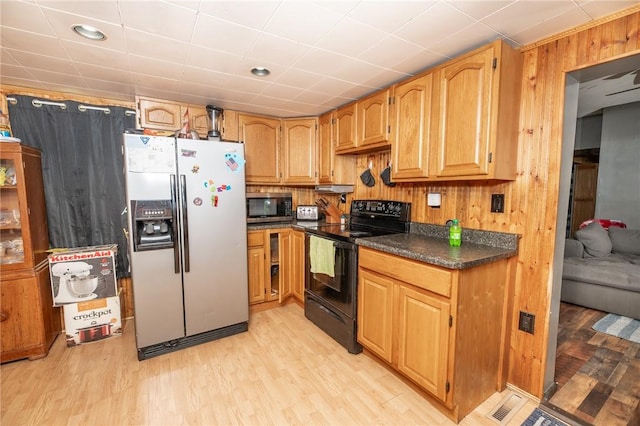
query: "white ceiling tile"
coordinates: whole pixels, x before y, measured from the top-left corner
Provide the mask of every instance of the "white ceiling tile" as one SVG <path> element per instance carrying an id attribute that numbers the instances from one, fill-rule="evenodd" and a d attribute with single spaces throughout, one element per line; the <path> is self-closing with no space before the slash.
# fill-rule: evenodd
<path id="1" fill-rule="evenodd" d="M 122 21 L 125 27 L 154 34 L 184 42 L 190 41 L 197 14 L 196 10 L 191 9 L 164 2 L 156 1 L 151 3 L 143 1 L 119 1 L 119 5 L 122 16 Z M 170 17 L 170 19 L 158 19 L 158 15 L 163 16 Z M 151 8 L 153 8 L 153 13 L 149 13 Z"/>
<path id="2" fill-rule="evenodd" d="M 523 0 L 510 4 L 496 13 L 485 18 L 482 22 L 497 31 L 505 35 L 510 37 L 511 35 L 540 24 L 549 19 L 567 12 L 571 9 L 577 7 L 574 2 L 566 1 L 541 1 Z"/>
<path id="3" fill-rule="evenodd" d="M 372 47 L 355 56 L 359 59 L 382 67 L 393 68 L 396 64 L 404 61 L 409 58 L 413 57 L 424 49 L 419 46 L 391 35 L 377 43 L 370 46 Z"/>
<path id="4" fill-rule="evenodd" d="M 592 0 L 590 1 L 578 0 L 578 5 L 586 12 L 587 12 L 592 19 L 597 19 L 610 14 L 612 10 L 621 10 L 638 5 L 638 1 L 636 0 L 629 1 L 611 0 Z"/>
<path id="5" fill-rule="evenodd" d="M 285 66 L 290 66 L 307 53 L 310 47 L 297 42 L 288 40 L 271 34 L 263 33 L 258 38 L 252 48 L 248 51 L 246 55 L 259 61 L 264 60 L 277 64 Z"/>
<path id="6" fill-rule="evenodd" d="M 265 31 L 272 33 L 291 40 L 306 44 L 313 45 L 335 25 L 338 23 L 342 16 L 313 3 L 295 2 L 282 2 L 280 6 L 266 26 Z"/>
<path id="7" fill-rule="evenodd" d="M 121 50 L 126 48 L 122 26 L 119 24 L 112 24 L 91 19 L 85 18 L 81 18 L 75 15 L 55 10 L 44 9 L 45 15 L 59 39 L 72 41 L 102 48 Z M 92 26 L 103 32 L 106 36 L 106 40 L 97 41 L 86 39 L 73 31 L 72 27 L 79 24 L 84 24 Z"/>
<path id="8" fill-rule="evenodd" d="M 108 58 L 108 67 L 125 70 L 129 69 L 129 64 L 128 55 L 118 51 L 100 48 L 85 44 L 68 41 L 64 41 L 63 43 L 65 50 L 74 61 L 81 63 L 85 63 L 103 66 L 105 65 L 105 58 Z"/>
<path id="9" fill-rule="evenodd" d="M 245 70 L 242 64 L 242 56 L 206 48 L 199 46 L 191 45 L 188 52 L 187 57 L 185 61 L 186 65 L 206 69 L 214 69 L 217 71 L 225 73 L 239 73 Z"/>
<path id="10" fill-rule="evenodd" d="M 17 78 L 28 79 L 30 80 L 35 79 L 30 70 L 24 68 L 24 67 L 17 65 L 6 64 L 2 64 L 2 76 L 3 78 L 2 83 L 7 85 L 7 81 L 5 81 L 5 78 Z"/>
<path id="11" fill-rule="evenodd" d="M 55 84 L 66 85 L 72 87 L 87 87 L 82 77 L 78 73 L 72 74 L 66 74 L 53 72 L 45 70 L 30 69 L 31 75 L 38 80 L 50 82 Z"/>
<path id="12" fill-rule="evenodd" d="M 250 28 L 205 15 L 200 14 L 196 22 L 193 34 L 192 43 L 203 47 L 240 55 L 245 55 L 253 45 L 258 37 L 259 32 Z"/>
<path id="13" fill-rule="evenodd" d="M 334 96 L 324 93 L 320 93 L 315 91 L 307 90 L 302 91 L 298 90 L 296 95 L 291 99 L 301 102 L 314 105 L 321 105 L 331 100 Z"/>
<path id="14" fill-rule="evenodd" d="M 188 44 L 177 40 L 165 38 L 148 33 L 125 28 L 125 35 L 129 53 L 151 58 L 162 59 L 173 62 L 182 63 L 187 56 Z"/>
<path id="15" fill-rule="evenodd" d="M 126 93 L 135 94 L 135 90 L 133 84 L 126 84 L 120 83 L 113 81 L 107 81 L 99 79 L 85 79 L 86 84 L 93 89 L 102 91 L 106 92 L 121 93 Z"/>
<path id="16" fill-rule="evenodd" d="M 444 37 L 447 37 L 455 31 L 468 26 L 475 22 L 475 20 L 455 9 L 446 3 L 440 3 L 425 12 L 417 16 L 411 21 L 394 32 L 396 36 L 411 42 L 425 48 L 430 47 Z"/>
<path id="17" fill-rule="evenodd" d="M 77 69 L 75 64 L 76 63 L 69 59 L 63 59 L 21 51 L 12 51 L 12 55 L 22 66 L 36 69 L 54 71 L 60 73 L 77 74 Z"/>
<path id="18" fill-rule="evenodd" d="M 132 71 L 137 73 L 150 74 L 159 77 L 180 80 L 182 77 L 184 65 L 135 55 L 129 55 L 129 63 Z"/>
<path id="19" fill-rule="evenodd" d="M 509 37 L 522 45 L 532 43 L 543 38 L 548 34 L 553 34 L 561 32 L 573 27 L 580 25 L 589 21 L 589 17 L 584 11 L 579 8 L 574 8 L 560 15 L 547 20 L 534 27 L 527 28 L 522 31 L 513 34 Z"/>
<path id="20" fill-rule="evenodd" d="M 131 75 L 129 71 L 122 70 L 89 64 L 83 63 L 77 63 L 76 65 L 80 74 L 89 80 L 90 79 L 94 79 L 114 82 L 123 84 L 132 85 L 132 80 Z"/>
<path id="21" fill-rule="evenodd" d="M 3 26 L 9 27 L 44 35 L 51 36 L 56 36 L 44 15 L 38 6 L 26 2 L 8 1 L 0 1 L 0 14 Z"/>
<path id="22" fill-rule="evenodd" d="M 288 86 L 275 83 L 272 83 L 263 90 L 260 95 L 274 98 L 283 99 L 287 99 L 291 100 L 296 98 L 296 97 L 300 92 L 300 88 Z"/>
<path id="23" fill-rule="evenodd" d="M 296 69 L 290 68 L 281 73 L 279 76 L 275 76 L 274 81 L 282 84 L 290 86 L 297 87 L 301 89 L 305 89 L 310 87 L 315 84 L 321 79 L 325 77 L 319 74 Z"/>
<path id="24" fill-rule="evenodd" d="M 41 35 L 19 30 L 6 27 L 0 27 L 2 38 L 2 47 L 7 48 L 40 54 L 64 58 L 68 57 L 63 46 L 57 38 L 48 36 Z"/>
<path id="25" fill-rule="evenodd" d="M 177 92 L 178 87 L 180 82 L 179 80 L 162 78 L 148 74 L 131 72 L 133 83 L 136 87 L 150 87 L 157 88 L 161 90 Z"/>
<path id="26" fill-rule="evenodd" d="M 395 65 L 394 69 L 399 72 L 414 75 L 426 69 L 436 65 L 450 58 L 439 53 L 434 52 L 428 49 L 423 49 L 411 57 L 409 57 L 405 60 Z"/>
<path id="27" fill-rule="evenodd" d="M 400 73 L 393 70 L 382 70 L 378 73 L 373 75 L 363 76 L 362 83 L 363 86 L 367 86 L 379 88 L 387 87 L 394 83 L 407 78 L 411 76 L 404 73 Z"/>
<path id="28" fill-rule="evenodd" d="M 383 31 L 391 33 L 413 20 L 418 15 L 429 9 L 438 3 L 438 1 L 361 1 L 349 14 L 350 17 L 377 28 Z"/>
<path id="29" fill-rule="evenodd" d="M 360 2 L 360 0 L 321 0 L 314 3 L 320 7 L 325 8 L 334 12 L 340 15 L 346 15 L 357 6 Z"/>
<path id="30" fill-rule="evenodd" d="M 44 10 L 51 9 L 69 13 L 75 15 L 79 18 L 84 17 L 94 20 L 121 25 L 120 12 L 118 6 L 118 2 L 114 1 L 80 1 L 74 0 L 68 1 L 45 0 L 47 1 L 39 1 L 40 5 Z"/>
<path id="31" fill-rule="evenodd" d="M 347 92 L 352 92 L 354 89 L 360 87 L 356 84 L 352 83 L 330 77 L 325 77 L 318 80 L 315 84 L 308 87 L 308 89 L 321 93 L 332 94 L 336 96 L 340 96 L 351 99 L 357 99 L 349 95 L 342 95 Z"/>
<path id="32" fill-rule="evenodd" d="M 263 29 L 266 24 L 277 9 L 280 1 L 241 1 L 233 0 L 231 1 L 201 1 L 199 9 L 202 13 L 245 26 L 256 29 Z"/>
<path id="33" fill-rule="evenodd" d="M 10 49 L 2 48 L 0 48 L 0 64 L 20 66 L 20 64 L 12 54 Z M 14 51 L 18 53 L 22 51 Z"/>
<path id="34" fill-rule="evenodd" d="M 382 40 L 387 37 L 387 33 L 348 17 L 340 21 L 321 38 L 316 45 L 316 47 L 348 56 L 354 56 L 358 57 L 365 51 Z"/>
<path id="35" fill-rule="evenodd" d="M 480 1 L 452 0 L 447 0 L 450 5 L 475 19 L 480 20 L 504 8 L 517 0 L 484 0 Z"/>
<path id="36" fill-rule="evenodd" d="M 314 73 L 321 74 L 330 75 L 334 73 L 336 69 L 341 69 L 347 64 L 353 62 L 351 58 L 320 49 L 312 48 L 301 58 L 294 64 L 294 68 Z"/>
<path id="37" fill-rule="evenodd" d="M 431 46 L 430 49 L 444 56 L 453 57 L 479 47 L 499 38 L 501 35 L 485 25 L 481 23 L 475 23 L 443 40 Z"/>

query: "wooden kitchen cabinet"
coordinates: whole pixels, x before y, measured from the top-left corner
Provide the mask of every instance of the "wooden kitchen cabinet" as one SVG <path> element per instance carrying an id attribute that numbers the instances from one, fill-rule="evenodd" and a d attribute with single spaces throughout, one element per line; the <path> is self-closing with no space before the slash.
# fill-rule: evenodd
<path id="1" fill-rule="evenodd" d="M 211 119 L 208 113 L 204 107 L 192 105 L 181 105 L 181 115 L 183 118 L 188 109 L 189 117 L 190 130 L 197 132 L 200 139 L 207 139 L 209 130 L 211 129 Z M 183 128 L 181 124 L 179 128 Z"/>
<path id="2" fill-rule="evenodd" d="M 357 146 L 357 113 L 356 109 L 357 103 L 354 102 L 336 109 L 334 117 L 334 125 L 333 129 L 334 133 L 335 151 L 337 153 L 352 152 Z"/>
<path id="3" fill-rule="evenodd" d="M 58 308 L 53 308 L 47 253 L 49 246 L 40 151 L 17 143 L 2 143 L 0 147 L 0 166 L 4 174 L 4 178 L 0 177 L 0 242 L 2 246 L 0 253 L 0 330 L 1 352 L 0 361 L 5 362 L 25 358 L 36 359 L 47 355 L 50 347 L 60 330 L 60 317 Z"/>
<path id="4" fill-rule="evenodd" d="M 502 346 L 501 338 L 507 269 L 507 259 L 462 270 L 451 270 L 360 246 L 358 281 L 358 342 L 398 372 L 426 391 L 438 408 L 457 422 L 499 389 Z"/>
<path id="5" fill-rule="evenodd" d="M 441 180 L 516 180 L 517 151 L 522 65 L 522 55 L 503 41 L 499 40 L 446 63 L 435 72 L 439 93 L 437 145 L 436 177 Z"/>
<path id="6" fill-rule="evenodd" d="M 335 112 L 333 111 L 319 117 L 318 126 L 318 156 L 318 184 L 354 185 L 356 177 L 356 157 L 353 155 L 336 155 L 334 142 L 333 123 L 335 116 Z"/>
<path id="7" fill-rule="evenodd" d="M 249 304 L 261 303 L 265 301 L 266 293 L 265 294 L 266 284 L 270 278 L 270 268 L 267 268 L 266 262 L 265 233 L 264 229 L 259 231 L 248 231 L 247 239 L 248 255 L 247 259 L 248 263 L 248 276 L 249 298 Z"/>
<path id="8" fill-rule="evenodd" d="M 247 184 L 280 184 L 282 175 L 279 150 L 280 144 L 280 120 L 261 116 L 257 116 L 245 114 L 238 114 L 239 139 L 245 146 L 245 155 L 246 163 L 245 167 L 246 179 Z"/>
<path id="9" fill-rule="evenodd" d="M 433 82 L 433 74 L 429 73 L 399 84 L 394 88 L 394 100 L 391 110 L 391 141 L 392 181 L 414 181 L 423 180 L 431 175 L 430 168 L 430 162 L 434 146 L 433 139 L 433 107 L 434 103 Z"/>
<path id="10" fill-rule="evenodd" d="M 183 104 L 176 102 L 166 100 L 136 96 L 136 101 L 138 116 L 138 127 L 144 129 L 162 130 L 164 131 L 175 132 L 179 130 L 183 127 L 183 118 L 188 110 L 189 116 L 189 122 L 190 130 L 197 132 L 200 139 L 207 139 L 209 130 L 211 127 L 211 120 L 205 107 L 189 104 Z"/>
<path id="11" fill-rule="evenodd" d="M 303 118 L 301 119 L 282 119 L 282 126 L 283 135 L 282 140 L 282 153 L 284 170 L 283 179 L 283 183 L 287 185 L 315 185 L 317 182 L 317 136 L 318 118 Z"/>
<path id="12" fill-rule="evenodd" d="M 221 139 L 224 141 L 234 141 L 234 142 L 239 140 L 238 120 L 239 112 L 237 111 L 224 109 L 222 117 Z"/>
<path id="13" fill-rule="evenodd" d="M 306 258 L 305 249 L 305 234 L 303 231 L 293 230 L 291 232 L 291 272 L 290 276 L 292 288 L 292 295 L 298 302 L 304 303 L 305 262 Z"/>
<path id="14" fill-rule="evenodd" d="M 375 149 L 381 149 L 390 147 L 389 134 L 389 106 L 391 95 L 391 89 L 386 89 L 358 100 L 356 117 L 357 125 L 357 140 L 356 145 L 359 152 Z"/>

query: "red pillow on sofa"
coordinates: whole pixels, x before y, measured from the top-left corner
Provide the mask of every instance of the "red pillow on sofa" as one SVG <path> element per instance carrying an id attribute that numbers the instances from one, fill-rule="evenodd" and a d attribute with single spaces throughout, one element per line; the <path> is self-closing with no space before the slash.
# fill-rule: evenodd
<path id="1" fill-rule="evenodd" d="M 619 220 L 607 219 L 601 219 L 595 218 L 597 219 L 592 219 L 584 221 L 579 226 L 579 230 L 594 222 L 599 223 L 605 230 L 612 226 L 623 228 L 627 228 L 626 224 Z"/>

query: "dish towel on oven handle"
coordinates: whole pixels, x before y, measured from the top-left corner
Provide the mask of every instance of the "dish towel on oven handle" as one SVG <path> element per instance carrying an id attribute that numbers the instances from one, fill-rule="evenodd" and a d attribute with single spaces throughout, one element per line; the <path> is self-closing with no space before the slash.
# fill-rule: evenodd
<path id="1" fill-rule="evenodd" d="M 332 241 L 322 238 L 310 235 L 310 256 L 311 272 L 325 274 L 331 277 L 334 277 L 335 263 L 335 248 Z"/>

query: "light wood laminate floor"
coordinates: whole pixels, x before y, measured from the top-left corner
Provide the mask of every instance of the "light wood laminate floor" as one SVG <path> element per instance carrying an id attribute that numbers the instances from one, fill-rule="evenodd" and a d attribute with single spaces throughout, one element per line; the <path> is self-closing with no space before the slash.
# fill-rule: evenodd
<path id="1" fill-rule="evenodd" d="M 59 336 L 47 358 L 33 361 L 25 360 L 1 365 L 1 425 L 237 425 L 313 425 L 450 425 L 454 424 L 405 383 L 369 356 L 350 354 L 305 318 L 301 306 L 290 304 L 283 307 L 252 314 L 248 332 L 139 362 L 136 355 L 133 320 L 125 321 L 123 336 L 66 349 L 63 336 Z M 459 424 L 465 425 L 497 425 L 485 416 L 505 395 L 497 392 Z M 508 424 L 519 426 L 538 404 L 530 400 Z"/>

